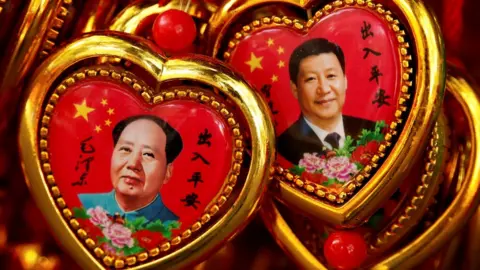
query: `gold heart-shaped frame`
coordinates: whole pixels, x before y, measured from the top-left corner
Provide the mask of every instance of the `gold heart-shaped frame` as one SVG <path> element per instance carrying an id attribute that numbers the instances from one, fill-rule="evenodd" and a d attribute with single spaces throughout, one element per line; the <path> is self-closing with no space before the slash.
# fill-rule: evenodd
<path id="1" fill-rule="evenodd" d="M 426 229 L 414 239 L 395 252 L 380 259 L 370 266 L 371 269 L 410 269 L 414 268 L 438 252 L 447 245 L 451 245 L 452 239 L 458 235 L 473 215 L 478 212 L 477 208 L 480 197 L 480 165 L 480 154 L 477 147 L 480 143 L 479 128 L 475 121 L 475 116 L 480 110 L 480 98 L 473 87 L 471 82 L 462 75 L 455 69 L 451 69 L 446 82 L 447 88 L 466 116 L 467 134 L 460 132 L 468 141 L 469 146 L 468 157 L 460 162 L 459 166 L 464 168 L 465 172 L 459 181 L 453 200 L 441 215 Z M 266 222 L 270 231 L 297 263 L 304 268 L 327 269 L 303 244 L 297 237 L 272 201 L 267 200 L 261 211 L 262 217 Z M 452 128 L 464 129 L 463 124 L 452 123 Z M 441 173 L 441 167 L 437 164 L 430 167 L 436 167 L 436 173 Z"/>
<path id="2" fill-rule="evenodd" d="M 263 112 L 267 110 L 266 105 L 250 87 L 227 68 L 209 58 L 191 56 L 182 58 L 166 59 L 154 47 L 151 43 L 143 39 L 121 33 L 104 33 L 106 34 L 87 35 L 70 43 L 56 52 L 41 65 L 32 78 L 27 89 L 28 98 L 24 106 L 20 126 L 19 141 L 23 168 L 30 190 L 57 237 L 74 258 L 86 269 L 103 269 L 110 266 L 122 268 L 128 265 L 140 268 L 157 267 L 184 267 L 200 260 L 208 253 L 228 239 L 238 230 L 242 228 L 255 212 L 262 198 L 270 173 L 270 167 L 273 161 L 274 146 L 273 141 L 273 127 L 269 121 L 268 115 Z M 59 190 L 43 173 L 48 170 L 42 161 L 41 148 L 43 109 L 49 90 L 64 71 L 81 61 L 98 59 L 100 57 L 114 57 L 126 60 L 142 68 L 159 83 L 183 80 L 194 81 L 216 89 L 234 103 L 243 116 L 248 127 L 251 139 L 251 150 L 252 160 L 242 188 L 238 193 L 230 208 L 204 231 L 195 237 L 190 237 L 191 241 L 162 257 L 157 257 L 158 253 L 133 257 L 129 260 L 117 259 L 102 260 L 103 254 L 95 252 L 95 245 L 89 245 L 89 240 L 83 241 L 69 223 L 71 212 L 64 210 L 65 202 L 57 199 Z"/>
<path id="3" fill-rule="evenodd" d="M 410 96 L 411 103 L 407 118 L 394 122 L 404 127 L 396 133 L 396 141 L 392 141 L 391 151 L 387 153 L 378 153 L 385 156 L 368 182 L 350 199 L 340 206 L 329 202 L 320 200 L 309 194 L 316 190 L 312 188 L 304 191 L 298 189 L 306 184 L 302 181 L 293 181 L 293 176 L 286 175 L 289 181 L 284 181 L 285 176 L 279 178 L 276 198 L 294 208 L 305 212 L 313 217 L 346 227 L 353 227 L 362 223 L 380 207 L 401 183 L 403 175 L 410 171 L 418 157 L 413 149 L 424 149 L 443 100 L 445 66 L 443 58 L 443 45 L 438 26 L 433 17 L 421 3 L 404 0 L 396 0 L 391 2 L 381 1 L 385 3 L 385 7 L 395 12 L 395 16 L 400 18 L 406 28 L 405 33 L 394 27 L 399 43 L 403 43 L 406 37 L 410 42 L 411 46 L 408 50 L 413 56 L 411 63 L 417 73 L 411 75 L 414 82 L 414 93 Z M 236 20 L 244 13 L 253 12 L 262 4 L 267 4 L 259 1 L 244 2 L 232 0 L 223 5 L 212 18 L 208 35 L 213 56 L 219 57 L 224 52 L 234 47 L 244 35 L 228 33 L 234 28 Z M 386 20 L 390 22 L 396 21 L 385 10 L 384 5 L 362 0 L 347 0 L 343 1 L 333 1 L 325 5 L 306 25 L 314 25 L 321 17 L 344 7 L 354 7 L 370 9 L 386 16 Z M 293 7 L 310 8 L 317 1 L 268 1 L 269 5 L 275 3 Z M 294 27 L 301 22 L 289 19 L 286 23 Z M 243 28 L 244 32 L 254 31 L 250 25 Z M 256 20 L 251 25 L 262 25 L 262 20 Z M 277 16 L 279 23 L 286 19 Z M 227 42 L 229 37 L 233 37 L 234 41 Z M 403 67 L 409 67 L 408 63 L 402 63 Z M 433 67 L 437 68 L 435 72 L 431 72 Z M 219 21 L 224 21 L 220 26 Z M 410 74 L 404 74 L 408 78 Z M 401 105 L 398 109 L 403 110 Z"/>

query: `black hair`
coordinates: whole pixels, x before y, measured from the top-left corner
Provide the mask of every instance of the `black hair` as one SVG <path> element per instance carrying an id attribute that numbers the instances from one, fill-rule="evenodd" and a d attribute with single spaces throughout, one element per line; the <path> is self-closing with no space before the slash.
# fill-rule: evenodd
<path id="1" fill-rule="evenodd" d="M 342 68 L 343 73 L 345 74 L 345 59 L 344 54 L 342 50 L 338 45 L 323 38 L 316 38 L 307 41 L 302 44 L 295 49 L 290 56 L 289 69 L 290 80 L 295 84 L 296 84 L 299 71 L 299 67 L 302 60 L 310 56 L 314 55 L 318 55 L 326 53 L 334 53 L 339 61 Z"/>
<path id="2" fill-rule="evenodd" d="M 183 147 L 183 143 L 180 134 L 173 128 L 164 120 L 156 116 L 152 115 L 136 115 L 124 119 L 115 125 L 113 129 L 112 134 L 114 146 L 116 146 L 120 136 L 124 129 L 131 123 L 137 120 L 144 119 L 149 120 L 155 123 L 165 132 L 166 136 L 166 144 L 165 149 L 167 164 L 172 163 L 175 159 L 180 153 Z"/>

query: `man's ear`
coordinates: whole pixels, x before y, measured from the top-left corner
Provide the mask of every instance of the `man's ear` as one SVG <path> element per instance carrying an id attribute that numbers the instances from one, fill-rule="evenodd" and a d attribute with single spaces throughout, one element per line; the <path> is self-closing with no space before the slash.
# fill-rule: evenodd
<path id="1" fill-rule="evenodd" d="M 164 184 L 168 183 L 172 175 L 173 167 L 172 163 L 168 163 L 170 164 L 167 164 L 164 180 L 163 184 Z"/>
<path id="2" fill-rule="evenodd" d="M 296 100 L 297 98 L 298 100 L 298 89 L 296 85 L 296 84 L 291 81 L 290 80 L 290 85 L 292 93 Z"/>

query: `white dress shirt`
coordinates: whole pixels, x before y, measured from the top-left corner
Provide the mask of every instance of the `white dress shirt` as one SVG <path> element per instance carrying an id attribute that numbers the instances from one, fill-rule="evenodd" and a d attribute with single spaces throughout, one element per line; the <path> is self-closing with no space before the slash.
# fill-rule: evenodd
<path id="1" fill-rule="evenodd" d="M 305 117 L 304 118 L 305 121 L 315 133 L 317 136 L 322 142 L 325 147 L 331 150 L 333 148 L 332 145 L 325 141 L 325 137 L 326 138 L 328 134 L 335 132 L 340 135 L 339 146 L 340 149 L 344 146 L 345 138 L 345 134 L 343 122 L 343 117 L 341 116 L 340 120 L 337 124 L 334 130 L 330 132 L 324 130 L 317 126 L 313 124 Z"/>

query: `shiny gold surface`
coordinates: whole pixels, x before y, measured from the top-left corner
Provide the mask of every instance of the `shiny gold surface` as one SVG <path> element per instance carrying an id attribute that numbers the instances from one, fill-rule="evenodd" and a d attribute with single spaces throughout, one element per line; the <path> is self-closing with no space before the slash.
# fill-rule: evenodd
<path id="1" fill-rule="evenodd" d="M 413 193 L 408 199 L 408 203 L 400 213 L 392 217 L 390 223 L 376 235 L 373 242 L 370 246 L 370 252 L 376 254 L 382 254 L 387 251 L 401 240 L 413 230 L 418 225 L 432 203 L 440 185 L 443 180 L 443 172 L 445 168 L 445 163 L 448 156 L 446 152 L 446 147 L 449 141 L 448 134 L 448 128 L 445 117 L 442 113 L 438 120 L 438 124 L 435 127 L 430 140 L 428 150 L 425 154 L 427 162 L 423 165 L 423 173 L 420 178 L 419 184 Z"/>
<path id="2" fill-rule="evenodd" d="M 427 230 L 405 247 L 376 265 L 373 269 L 406 268 L 413 267 L 437 252 L 449 242 L 467 223 L 469 219 L 475 212 L 479 203 L 480 197 L 480 153 L 477 148 L 480 143 L 480 124 L 477 120 L 477 117 L 480 113 L 480 100 L 478 95 L 472 87 L 462 76 L 447 75 L 447 89 L 455 98 L 459 102 L 467 117 L 469 131 L 472 137 L 469 155 L 466 161 L 467 163 L 464 180 L 454 200 L 442 214 Z"/>
<path id="3" fill-rule="evenodd" d="M 294 18 L 274 16 L 260 18 L 242 27 L 240 32 L 235 33 L 234 38 L 228 41 L 228 48 L 223 54 L 222 60 L 229 62 L 231 54 L 234 54 L 238 44 L 249 38 L 251 34 L 264 30 L 274 29 L 279 27 L 300 33 L 305 34 L 326 16 L 342 9 L 352 7 L 369 10 L 384 20 L 384 23 L 390 27 L 399 41 L 397 52 L 400 56 L 400 63 L 403 63 L 399 66 L 403 79 L 398 87 L 403 90 L 396 105 L 395 118 L 394 123 L 390 126 L 387 134 L 385 134 L 386 141 L 382 143 L 377 152 L 376 157 L 371 159 L 368 165 L 368 170 L 364 169 L 354 176 L 340 188 L 329 188 L 319 184 L 312 183 L 294 174 L 278 165 L 276 167 L 274 178 L 285 183 L 307 195 L 325 202 L 334 204 L 338 207 L 350 199 L 364 183 L 370 179 L 371 174 L 370 169 L 376 168 L 382 164 L 385 157 L 385 153 L 389 151 L 392 145 L 392 138 L 395 138 L 399 131 L 399 127 L 397 123 L 403 123 L 407 118 L 405 113 L 411 108 L 407 105 L 412 95 L 412 81 L 409 79 L 413 71 L 411 67 L 411 61 L 412 57 L 407 49 L 412 46 L 407 42 L 405 42 L 405 33 L 404 28 L 396 18 L 392 17 L 391 12 L 382 5 L 362 2 L 337 0 L 333 6 L 328 5 L 316 12 L 312 19 L 305 23 L 298 21 L 293 24 Z M 295 202 L 285 202 L 289 204 L 295 204 Z"/>
<path id="4" fill-rule="evenodd" d="M 223 3 L 210 18 L 208 27 L 206 33 L 207 46 L 208 50 L 208 54 L 214 57 L 220 57 L 220 50 L 222 46 L 222 43 L 226 42 L 227 33 L 229 29 L 242 15 L 242 14 L 251 12 L 256 8 L 258 8 L 263 5 L 275 5 L 278 9 L 280 6 L 295 7 L 297 8 L 302 7 L 308 8 L 312 1 L 296 0 L 228 0 Z"/>
<path id="5" fill-rule="evenodd" d="M 423 188 L 423 195 L 418 196 L 414 195 L 409 200 L 414 201 L 414 205 L 419 208 L 417 213 L 406 208 L 413 208 L 409 205 L 405 205 L 405 212 L 412 214 L 399 223 L 403 228 L 392 233 L 391 231 L 387 238 L 381 233 L 388 233 L 384 231 L 379 234 L 382 239 L 373 238 L 374 242 L 369 245 L 379 245 L 383 254 L 390 247 L 397 243 L 402 237 L 411 232 L 414 227 L 425 212 L 430 200 L 435 192 L 442 178 L 442 171 L 444 167 L 445 155 L 444 151 L 447 139 L 445 136 L 447 128 L 443 115 L 441 115 L 431 136 L 431 143 L 429 147 L 430 151 L 426 152 L 426 158 L 432 161 L 425 164 L 424 173 L 420 178 L 421 183 L 427 184 L 429 188 Z M 280 213 L 272 200 L 265 203 L 260 212 L 265 224 L 285 252 L 290 255 L 299 266 L 304 269 L 327 269 L 316 257 L 311 251 L 310 252 L 292 230 Z M 378 266 L 375 261 L 374 255 L 371 253 L 374 266 L 374 268 L 383 267 L 382 265 Z M 405 269 L 403 263 L 398 269 Z M 413 264 L 422 262 L 422 260 L 417 260 Z M 370 252 L 374 251 L 378 252 L 375 247 Z M 392 223 L 398 222 L 393 218 Z"/>
<path id="6" fill-rule="evenodd" d="M 72 18 L 72 15 L 74 8 L 72 5 L 72 0 L 62 0 L 60 4 L 55 11 L 55 17 L 50 20 L 46 34 L 44 40 L 43 40 L 41 49 L 39 55 L 41 61 L 48 56 L 59 44 L 59 38 L 60 34 L 64 29 L 66 24 L 68 20 L 67 18 Z"/>
<path id="7" fill-rule="evenodd" d="M 79 35 L 83 33 L 89 33 L 95 31 L 102 30 L 107 28 L 107 23 L 111 20 L 118 5 L 119 0 L 86 0 L 80 15 L 76 24 L 76 28 L 74 36 Z"/>
<path id="8" fill-rule="evenodd" d="M 30 0 L 26 6 L 24 16 L 21 20 L 22 22 L 15 36 L 11 37 L 7 50 L 2 54 L 0 78 L 0 113 L 4 119 L 5 123 L 0 122 L 0 134 L 4 132 L 8 123 L 17 109 L 18 101 L 21 94 L 22 84 L 22 80 L 27 76 L 36 60 L 45 35 L 48 29 L 48 25 L 51 19 L 55 17 L 55 12 L 62 3 L 62 0 Z"/>
<path id="9" fill-rule="evenodd" d="M 118 67 L 104 66 L 99 67 L 87 67 L 75 72 L 64 79 L 62 83 L 55 87 L 56 91 L 52 92 L 48 99 L 47 105 L 43 108 L 44 112 L 42 119 L 48 118 L 55 113 L 55 109 L 56 101 L 69 91 L 71 87 L 85 79 L 89 80 L 95 78 L 99 80 L 109 77 L 128 86 L 132 92 L 139 94 L 145 102 L 151 105 L 157 105 L 168 100 L 185 99 L 204 104 L 208 106 L 220 115 L 224 115 L 224 124 L 229 125 L 233 135 L 232 140 L 234 146 L 232 152 L 232 164 L 221 188 L 205 209 L 200 219 L 181 233 L 171 241 L 165 241 L 161 244 L 162 248 L 162 254 L 169 253 L 172 248 L 190 239 L 192 232 L 196 235 L 201 232 L 200 229 L 209 225 L 211 221 L 229 198 L 236 185 L 236 181 L 231 181 L 232 177 L 237 179 L 241 171 L 234 168 L 241 168 L 244 159 L 242 154 L 239 158 L 236 154 L 243 152 L 245 144 L 242 137 L 242 133 L 240 130 L 244 128 L 237 124 L 230 125 L 227 123 L 239 123 L 237 116 L 226 109 L 225 104 L 216 100 L 214 95 L 204 95 L 205 89 L 200 88 L 184 89 L 166 89 L 161 92 L 155 94 L 152 88 L 137 77 Z M 52 172 L 49 154 L 49 122 L 42 121 L 40 129 L 41 130 L 39 138 L 41 146 L 41 164 L 44 174 L 44 178 L 55 177 Z M 78 226 L 74 226 L 78 236 L 89 246 L 89 241 L 94 243 L 94 253 L 101 259 L 105 258 L 106 251 L 98 246 L 99 243 L 87 238 L 84 228 Z M 48 183 L 50 186 L 50 196 L 54 197 L 58 200 L 63 196 L 56 183 L 52 182 Z M 62 212 L 66 220 L 71 224 L 78 224 L 78 220 L 72 217 L 72 209 L 65 207 Z M 130 266 L 136 265 L 136 257 L 133 256 L 126 259 L 116 259 L 116 264 L 120 265 L 127 261 L 133 261 Z M 147 254 L 145 259 L 152 259 Z"/>
<path id="10" fill-rule="evenodd" d="M 373 176 L 352 199 L 340 207 L 329 205 L 298 192 L 287 184 L 280 181 L 279 199 L 284 202 L 308 213 L 314 217 L 347 227 L 358 226 L 380 206 L 394 191 L 399 186 L 403 175 L 407 174 L 419 157 L 414 149 L 424 149 L 432 125 L 438 114 L 443 98 L 445 64 L 443 58 L 443 45 L 438 26 L 430 13 L 421 2 L 406 0 L 395 0 L 394 2 L 406 18 L 404 25 L 411 27 L 412 38 L 415 43 L 415 49 L 412 53 L 416 58 L 415 94 L 411 110 L 402 130 L 392 150 L 381 166 Z M 435 66 L 435 72 L 431 68 Z"/>
<path id="11" fill-rule="evenodd" d="M 260 213 L 263 220 L 267 228 L 274 237 L 279 245 L 294 261 L 301 269 L 312 269 L 325 270 L 327 269 L 303 244 L 295 235 L 295 234 L 280 213 L 275 205 L 273 198 L 268 198 L 262 206 Z"/>
<path id="12" fill-rule="evenodd" d="M 203 83 L 217 89 L 230 98 L 237 106 L 245 118 L 249 128 L 252 144 L 252 160 L 243 188 L 230 209 L 200 236 L 168 255 L 141 265 L 133 269 L 154 267 L 174 269 L 188 266 L 196 262 L 232 236 L 248 222 L 256 211 L 266 186 L 274 156 L 273 127 L 269 120 L 269 116 L 264 113 L 269 108 L 254 91 L 244 82 L 236 78 L 229 69 L 219 64 L 210 62 L 208 58 L 191 56 L 188 58 L 162 59 L 148 41 L 131 36 L 118 33 L 105 33 L 96 35 L 88 35 L 71 43 L 60 49 L 41 66 L 34 75 L 28 86 L 28 99 L 23 109 L 20 127 L 19 141 L 22 160 L 22 166 L 32 193 L 57 236 L 64 246 L 81 266 L 87 269 L 104 269 L 103 264 L 99 261 L 83 246 L 65 221 L 55 205 L 55 201 L 48 191 L 48 186 L 43 176 L 39 156 L 38 133 L 42 110 L 41 104 L 52 85 L 65 69 L 80 61 L 104 56 L 121 58 L 140 66 L 160 82 L 176 80 L 189 80 Z M 84 50 L 93 46 L 96 50 Z"/>
<path id="13" fill-rule="evenodd" d="M 443 100 L 445 76 L 444 50 L 438 24 L 422 2 L 410 0 L 394 0 L 393 4 L 397 6 L 399 10 L 397 16 L 405 18 L 403 25 L 410 29 L 411 34 L 410 39 L 413 45 L 409 52 L 414 56 L 413 66 L 416 66 L 414 82 L 416 86 L 415 92 L 412 96 L 413 101 L 407 119 L 396 124 L 403 124 L 403 128 L 393 143 L 393 147 L 390 153 L 370 180 L 351 199 L 341 206 L 336 206 L 322 201 L 299 191 L 289 183 L 279 181 L 279 188 L 276 197 L 284 203 L 308 214 L 312 217 L 345 227 L 354 227 L 359 225 L 376 211 L 379 206 L 388 199 L 402 181 L 402 177 L 409 172 L 419 156 L 413 149 L 425 149 L 429 134 L 437 117 Z M 243 12 L 249 12 L 260 4 L 273 3 L 273 1 L 239 1 L 233 0 L 227 2 L 212 16 L 208 33 L 209 42 L 213 47 L 212 55 L 218 57 L 222 46 L 227 42 L 226 38 L 229 27 Z M 313 1 L 274 1 L 278 4 L 287 4 L 297 6 L 310 5 Z M 366 5 L 371 2 L 360 0 L 335 1 L 333 5 L 355 4 Z"/>

